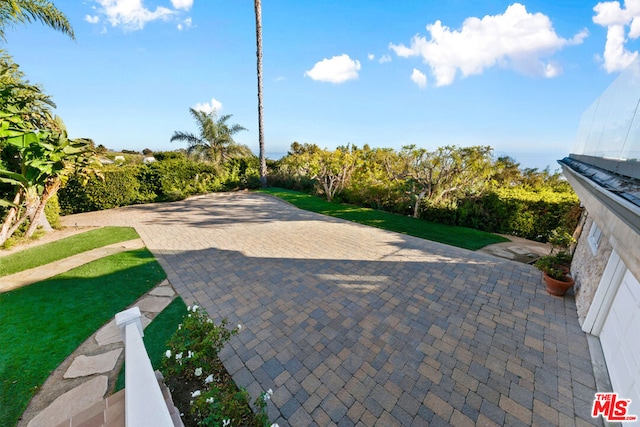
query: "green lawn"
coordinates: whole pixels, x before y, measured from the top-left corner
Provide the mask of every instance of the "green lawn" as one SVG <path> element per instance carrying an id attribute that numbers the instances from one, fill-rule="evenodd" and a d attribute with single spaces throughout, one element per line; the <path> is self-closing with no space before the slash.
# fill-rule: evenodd
<path id="1" fill-rule="evenodd" d="M 270 188 L 257 191 L 278 197 L 302 209 L 355 222 L 362 224 L 442 243 L 472 250 L 477 250 L 491 244 L 509 241 L 507 239 L 498 235 L 468 228 L 445 225 L 373 209 L 338 203 L 328 202 L 321 198 L 304 193 L 280 188 Z"/>
<path id="2" fill-rule="evenodd" d="M 9 255 L 0 258 L 0 277 L 36 267 L 90 250 L 119 242 L 140 238 L 133 227 L 103 227 L 75 235 L 53 242 L 34 247 Z"/>
<path id="3" fill-rule="evenodd" d="M 143 340 L 154 370 L 159 369 L 161 365 L 162 358 L 168 348 L 166 344 L 176 330 L 183 319 L 188 313 L 186 306 L 181 297 L 177 297 L 160 313 L 144 331 L 144 336 Z M 125 377 L 126 361 L 119 374 L 116 384 L 116 391 L 120 390 L 125 387 Z"/>
<path id="4" fill-rule="evenodd" d="M 5 293 L 0 293 L 0 370 L 0 426 L 14 426 L 37 390 L 59 364 L 93 333 L 167 276 L 147 248 L 117 254 L 100 259 L 44 281 Z"/>

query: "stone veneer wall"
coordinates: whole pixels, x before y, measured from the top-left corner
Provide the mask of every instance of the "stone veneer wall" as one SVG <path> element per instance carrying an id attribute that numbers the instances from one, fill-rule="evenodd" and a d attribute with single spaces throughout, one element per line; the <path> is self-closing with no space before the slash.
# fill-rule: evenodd
<path id="1" fill-rule="evenodd" d="M 574 253 L 571 270 L 574 279 L 576 283 L 574 289 L 579 322 L 582 326 L 592 302 L 607 263 L 612 252 L 612 247 L 607 236 L 603 233 L 595 257 L 593 254 L 588 242 L 588 236 L 593 222 L 593 218 L 588 216 L 585 222 Z"/>

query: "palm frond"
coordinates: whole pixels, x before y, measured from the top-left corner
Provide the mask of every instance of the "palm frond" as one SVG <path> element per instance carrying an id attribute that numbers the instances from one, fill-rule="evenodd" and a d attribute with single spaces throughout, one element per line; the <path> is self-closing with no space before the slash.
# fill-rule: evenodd
<path id="1" fill-rule="evenodd" d="M 65 15 L 51 2 L 46 0 L 2 0 L 0 3 L 0 37 L 4 40 L 4 29 L 7 24 L 24 23 L 30 23 L 35 21 L 39 21 L 43 24 L 66 35 L 75 40 L 75 35 L 73 29 Z"/>
<path id="2" fill-rule="evenodd" d="M 202 140 L 196 136 L 194 134 L 180 131 L 176 131 L 171 138 L 170 142 L 180 141 L 178 142 L 188 142 L 189 146 L 196 145 L 202 145 Z"/>

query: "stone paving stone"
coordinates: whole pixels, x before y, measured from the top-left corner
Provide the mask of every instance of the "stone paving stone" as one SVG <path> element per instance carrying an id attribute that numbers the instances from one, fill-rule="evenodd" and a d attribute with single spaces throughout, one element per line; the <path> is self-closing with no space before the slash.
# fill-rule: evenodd
<path id="1" fill-rule="evenodd" d="M 113 344 L 118 342 L 122 342 L 122 338 L 121 333 L 119 329 L 115 323 L 115 319 L 112 320 L 104 326 L 96 333 L 95 338 L 96 341 L 99 346 L 105 346 L 109 344 Z M 141 322 L 143 329 L 147 327 L 152 321 L 143 314 L 141 317 Z"/>
<path id="2" fill-rule="evenodd" d="M 166 271 L 173 286 L 188 304 L 198 303 L 217 320 L 227 316 L 231 324 L 243 324 L 243 331 L 230 342 L 223 362 L 232 368 L 234 379 L 242 386 L 273 388 L 284 387 L 296 403 L 278 401 L 275 409 L 307 425 L 330 425 L 342 410 L 332 415 L 326 410 L 342 404 L 344 422 L 372 426 L 382 417 L 405 425 L 410 416 L 414 425 L 475 422 L 479 425 L 501 425 L 506 422 L 520 423 L 531 411 L 530 422 L 544 421 L 573 424 L 590 422 L 587 408 L 594 382 L 586 339 L 579 326 L 573 297 L 557 298 L 547 296 L 538 271 L 531 266 L 301 211 L 271 197 L 250 193 L 224 193 L 192 198 L 171 204 L 179 221 L 168 221 L 162 204 L 132 206 L 115 210 L 73 215 L 62 219 L 80 225 L 133 225 Z"/>
<path id="3" fill-rule="evenodd" d="M 58 424 L 66 420 L 97 403 L 101 401 L 107 390 L 107 384 L 108 380 L 107 376 L 102 375 L 94 378 L 63 394 L 57 398 L 44 410 L 37 415 L 29 422 L 28 427 L 47 427 Z"/>
<path id="4" fill-rule="evenodd" d="M 74 378 L 91 375 L 99 373 L 104 373 L 113 370 L 120 354 L 122 353 L 122 349 L 116 349 L 111 351 L 92 356 L 80 355 L 75 358 L 63 376 L 63 378 Z"/>
<path id="5" fill-rule="evenodd" d="M 142 311 L 157 313 L 161 312 L 165 308 L 170 304 L 172 298 L 153 296 L 147 296 L 140 300 L 136 305 Z"/>
<path id="6" fill-rule="evenodd" d="M 149 295 L 165 297 L 172 297 L 176 294 L 170 286 L 162 286 L 162 285 L 155 288 L 149 292 Z"/>

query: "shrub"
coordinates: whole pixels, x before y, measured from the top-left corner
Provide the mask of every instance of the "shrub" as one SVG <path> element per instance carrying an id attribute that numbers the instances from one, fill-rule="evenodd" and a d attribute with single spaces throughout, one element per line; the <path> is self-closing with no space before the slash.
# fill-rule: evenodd
<path id="1" fill-rule="evenodd" d="M 52 228 L 57 229 L 61 228 L 60 219 L 60 207 L 58 199 L 58 195 L 57 194 L 49 199 L 45 207 L 45 215 L 48 221 Z"/>
<path id="2" fill-rule="evenodd" d="M 183 158 L 175 158 L 151 163 L 140 177 L 142 187 L 157 194 L 155 201 L 173 201 L 183 199 L 191 195 L 223 190 L 224 175 L 222 171 L 214 165 Z"/>
<path id="3" fill-rule="evenodd" d="M 266 410 L 266 404 L 272 393 L 271 389 L 257 398 L 254 404 L 257 409 L 257 415 L 250 410 L 248 392 L 243 389 L 238 389 L 230 379 L 218 357 L 219 352 L 230 339 L 239 332 L 240 328 L 227 329 L 227 320 L 223 319 L 219 325 L 214 323 L 198 306 L 188 307 L 189 313 L 168 342 L 168 349 L 162 361 L 162 371 L 175 398 L 176 384 L 185 384 L 192 385 L 190 411 L 196 423 L 203 426 L 237 425 L 269 426 Z M 180 408 L 183 412 L 187 413 L 187 408 Z"/>
<path id="4" fill-rule="evenodd" d="M 185 153 L 180 151 L 161 151 L 159 152 L 155 152 L 154 154 L 154 158 L 158 161 L 168 160 L 173 159 L 186 159 L 187 157 Z"/>
<path id="5" fill-rule="evenodd" d="M 225 165 L 226 176 L 225 179 L 225 188 L 229 190 L 242 189 L 255 189 L 260 188 L 259 163 L 259 158 L 255 157 L 235 158 L 230 159 Z"/>
<path id="6" fill-rule="evenodd" d="M 514 188 L 498 188 L 480 197 L 468 197 L 455 203 L 432 205 L 426 202 L 422 205 L 421 218 L 441 223 L 468 227 L 485 231 L 514 235 L 525 238 L 545 242 L 553 235 L 553 230 L 559 227 L 569 230 L 575 228 L 579 215 L 579 200 L 573 192 L 557 192 L 547 188 L 540 189 L 536 191 L 520 187 Z"/>
<path id="7" fill-rule="evenodd" d="M 154 199 L 155 195 L 144 188 L 142 193 L 138 176 L 145 165 L 133 165 L 115 166 L 111 165 L 103 167 L 104 180 L 96 177 L 90 178 L 86 185 L 82 185 L 81 178 L 76 176 L 71 177 L 64 188 L 59 191 L 59 196 L 61 211 L 65 214 L 100 210 L 140 203 L 145 203 Z"/>

